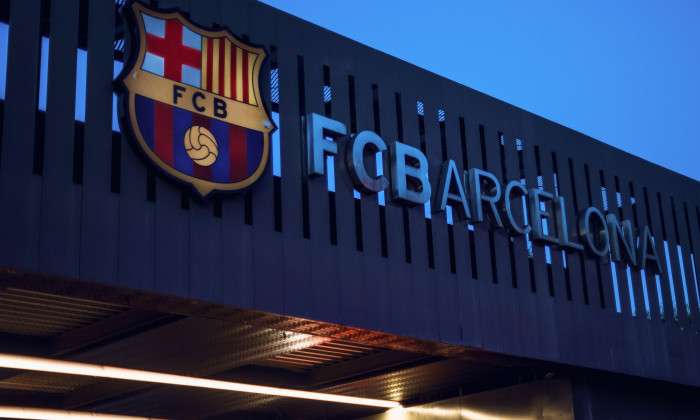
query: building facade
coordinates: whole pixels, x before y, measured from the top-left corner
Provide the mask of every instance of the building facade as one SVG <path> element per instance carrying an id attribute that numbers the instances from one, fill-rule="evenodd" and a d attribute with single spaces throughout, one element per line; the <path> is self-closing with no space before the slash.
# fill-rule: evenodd
<path id="1" fill-rule="evenodd" d="M 5 67 L 0 106 L 0 408 L 0 418 L 62 418 L 68 411 L 168 419 L 278 418 L 696 418 L 700 410 L 700 298 L 695 248 L 700 247 L 700 183 L 586 136 L 252 0 L 162 0 L 145 3 L 75 0 L 0 0 L 0 58 Z M 229 117 L 202 102 L 211 95 L 232 110 L 256 105 L 265 113 L 266 147 L 260 176 L 235 192 L 197 188 L 198 165 L 189 179 L 164 157 L 138 147 L 149 144 L 144 124 L 129 106 L 129 76 L 160 71 L 145 65 L 148 42 L 149 18 L 176 22 L 202 37 L 197 100 L 182 74 L 164 90 L 153 90 L 176 108 L 186 99 L 192 118 L 213 112 L 205 124 L 215 133 L 219 163 L 227 146 L 213 126 Z M 213 87 L 215 77 L 235 73 L 226 61 L 208 61 L 206 38 L 221 39 L 222 51 L 260 49 L 247 79 L 232 79 L 224 90 Z M 250 82 L 250 97 L 236 97 L 234 86 Z M 233 183 L 234 152 L 225 183 Z M 288 390 L 314 393 L 290 396 Z M 103 366 L 129 369 L 114 373 Z M 361 399 L 337 402 L 336 396 Z"/>

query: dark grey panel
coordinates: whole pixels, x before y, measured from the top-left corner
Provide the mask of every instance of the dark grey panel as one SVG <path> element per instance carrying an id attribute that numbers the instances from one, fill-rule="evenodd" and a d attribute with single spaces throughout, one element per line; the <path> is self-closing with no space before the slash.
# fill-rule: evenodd
<path id="1" fill-rule="evenodd" d="M 39 271 L 71 277 L 79 276 L 79 257 L 81 196 L 79 186 L 72 183 L 74 164 L 78 163 L 80 172 L 84 161 L 74 162 L 75 102 L 76 64 L 78 37 L 78 0 L 61 3 L 54 2 L 51 6 L 50 45 L 47 81 L 46 120 L 44 137 L 42 210 L 39 258 Z"/>
<path id="2" fill-rule="evenodd" d="M 432 214 L 431 224 L 434 262 L 434 268 L 425 280 L 430 284 L 434 284 L 436 301 L 441 303 L 437 305 L 438 327 L 438 337 L 441 342 L 459 342 L 459 332 L 458 327 L 453 320 L 458 318 L 458 307 L 456 282 L 458 278 L 451 273 L 450 252 L 448 234 L 448 229 L 445 212 Z M 443 106 L 442 81 L 432 74 L 426 74 L 421 84 L 422 88 L 422 101 L 424 105 L 424 114 L 426 145 L 426 151 L 430 169 L 429 173 L 432 187 L 437 189 L 438 182 L 443 160 L 443 148 L 442 144 L 439 117 L 439 110 L 446 111 Z M 453 118 L 457 117 L 453 113 L 448 117 Z M 432 196 L 431 207 L 436 196 Z M 445 121 L 448 116 L 445 112 Z"/>
<path id="3" fill-rule="evenodd" d="M 384 330 L 391 327 L 391 319 L 389 313 L 391 296 L 389 294 L 389 265 L 386 258 L 382 256 L 381 222 L 377 194 L 372 194 L 361 197 L 362 232 L 364 257 L 363 258 L 363 279 L 365 284 L 364 309 L 366 316 L 366 324 L 369 328 L 377 330 Z M 377 127 L 374 116 L 374 100 L 373 85 L 377 85 L 381 90 L 378 79 L 380 72 L 385 70 L 381 69 L 377 60 L 378 52 L 355 45 L 351 51 L 355 64 L 354 68 L 355 98 L 358 133 L 364 131 L 376 131 Z"/>
<path id="4" fill-rule="evenodd" d="M 580 378 L 572 381 L 573 401 L 574 418 L 591 419 L 603 418 L 618 419 L 630 418 L 643 419 L 672 418 L 694 418 L 698 413 L 697 394 L 690 390 L 651 381 L 635 382 L 626 379 L 609 377 L 600 375 L 601 377 Z"/>
<path id="5" fill-rule="evenodd" d="M 164 291 L 175 294 L 189 294 L 189 269 L 190 259 L 189 250 L 190 232 L 189 225 L 190 211 L 181 208 L 182 190 L 168 181 L 159 177 L 156 181 L 155 228 L 155 236 L 157 243 L 154 258 L 154 278 L 155 290 Z M 227 214 L 227 220 L 232 217 Z"/>
<path id="6" fill-rule="evenodd" d="M 85 139 L 84 149 L 80 249 L 80 279 L 117 285 L 119 272 L 119 195 L 111 193 L 112 171 L 112 114 L 113 88 L 111 83 L 113 79 L 114 6 L 103 1 L 92 1 L 89 5 L 88 15 L 87 66 L 86 86 L 85 127 L 84 133 Z M 122 137 L 120 143 L 127 141 Z M 128 153 L 133 153 L 129 148 Z"/>
<path id="7" fill-rule="evenodd" d="M 272 160 L 269 160 L 266 172 L 255 188 L 251 189 L 252 203 L 249 210 L 252 214 L 252 227 L 242 224 L 245 214 L 245 196 L 238 196 L 228 200 L 231 207 L 235 208 L 237 214 L 232 221 L 226 221 L 232 230 L 224 233 L 224 243 L 230 243 L 241 238 L 252 242 L 252 246 L 247 244 L 225 248 L 223 253 L 224 263 L 224 287 L 237 294 L 249 290 L 254 290 L 255 306 L 276 312 L 284 312 L 284 286 L 283 265 L 278 257 L 282 252 L 282 235 L 274 230 L 275 207 L 272 174 Z M 269 45 L 278 45 L 276 20 L 270 18 L 268 7 L 257 3 L 244 4 L 243 10 L 235 4 L 222 2 L 222 23 L 227 27 L 236 28 L 241 24 L 238 34 L 248 34 L 253 42 L 268 46 L 268 59 L 261 71 L 261 84 L 263 88 L 263 98 L 270 113 L 269 89 L 271 53 Z M 239 13 L 248 8 L 250 15 L 246 22 L 242 22 L 245 16 Z M 250 305 L 247 300 L 240 299 L 240 306 Z M 246 275 L 254 270 L 254 277 Z"/>
<path id="8" fill-rule="evenodd" d="M 121 286 L 146 290 L 152 290 L 154 279 L 155 243 L 155 205 L 145 199 L 147 192 L 147 169 L 131 147 L 126 141 L 122 141 L 121 154 L 121 188 L 119 204 L 119 277 L 118 284 Z"/>
<path id="9" fill-rule="evenodd" d="M 285 313 L 308 317 L 313 317 L 311 272 L 310 271 L 311 257 L 308 241 L 304 240 L 302 189 L 303 170 L 301 157 L 302 149 L 302 132 L 305 128 L 301 123 L 301 119 L 298 64 L 303 45 L 303 27 L 299 22 L 291 20 L 278 13 L 280 94 L 282 195 L 283 209 L 283 240 L 284 284 L 285 296 L 284 305 Z"/>
<path id="10" fill-rule="evenodd" d="M 41 178 L 32 173 L 33 151 L 38 92 L 40 43 L 39 31 L 40 23 L 40 0 L 29 1 L 13 0 L 10 5 L 10 13 L 12 20 L 8 34 L 9 44 L 7 54 L 7 81 L 4 112 L 2 147 L 0 186 L 0 194 L 3 198 L 0 202 L 0 218 L 3 222 L 3 233 L 0 237 L 0 262 L 5 266 L 36 271 L 38 267 L 40 222 Z"/>
<path id="11" fill-rule="evenodd" d="M 355 202 L 352 191 L 352 186 L 343 156 L 335 158 L 336 180 L 336 204 L 338 264 L 338 275 L 335 285 L 340 296 L 339 313 L 339 322 L 348 325 L 356 325 L 363 324 L 366 318 L 364 308 L 365 284 L 363 272 L 362 253 L 357 251 L 356 239 Z M 350 96 L 348 75 L 353 73 L 353 62 L 351 54 L 346 53 L 352 49 L 352 42 L 335 34 L 329 34 L 329 65 L 332 93 L 332 118 L 345 122 L 348 132 L 350 132 Z M 344 152 L 345 148 L 342 143 L 339 148 L 340 153 Z"/>
<path id="12" fill-rule="evenodd" d="M 157 177 L 155 184 L 156 197 L 155 208 L 155 238 L 156 244 L 154 258 L 154 289 L 170 293 L 182 293 L 189 294 L 190 255 L 189 251 L 190 231 L 189 223 L 190 211 L 182 207 L 183 195 L 182 189 L 161 177 Z M 189 2 L 185 1 L 164 0 L 158 3 L 161 8 L 179 8 L 184 11 L 189 12 Z"/>
<path id="13" fill-rule="evenodd" d="M 413 284 L 411 265 L 406 262 L 406 239 L 404 231 L 404 223 L 410 224 L 410 219 L 404 219 L 402 208 L 391 203 L 391 191 L 388 187 L 384 192 L 386 206 L 384 206 L 385 216 L 388 266 L 387 277 L 387 293 L 389 297 L 386 306 L 392 328 L 401 334 L 411 334 L 422 313 L 416 313 L 413 303 L 415 296 Z M 380 120 L 380 133 L 382 138 L 387 145 L 392 142 L 401 140 L 399 136 L 399 118 L 396 103 L 396 93 L 401 91 L 400 80 L 397 76 L 398 67 L 396 62 L 389 57 L 380 54 L 377 58 L 377 83 L 378 109 Z M 384 163 L 382 167 L 384 174 L 388 177 L 390 173 L 388 150 L 383 153 Z M 401 119 L 407 113 L 401 108 Z M 373 104 L 370 109 L 375 109 Z"/>

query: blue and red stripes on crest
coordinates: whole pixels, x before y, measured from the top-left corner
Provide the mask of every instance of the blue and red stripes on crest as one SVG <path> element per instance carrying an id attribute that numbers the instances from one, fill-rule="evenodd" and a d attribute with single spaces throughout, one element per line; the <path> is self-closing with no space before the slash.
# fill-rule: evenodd
<path id="1" fill-rule="evenodd" d="M 234 125 L 153 100 L 136 94 L 135 104 L 138 126 L 147 145 L 162 161 L 182 173 L 201 179 L 219 183 L 230 183 L 243 181 L 254 173 L 261 164 L 264 144 L 264 137 L 262 132 Z M 209 129 L 218 143 L 218 157 L 215 163 L 208 167 L 200 166 L 191 160 L 184 147 L 184 137 L 187 130 L 194 125 L 198 125 Z"/>

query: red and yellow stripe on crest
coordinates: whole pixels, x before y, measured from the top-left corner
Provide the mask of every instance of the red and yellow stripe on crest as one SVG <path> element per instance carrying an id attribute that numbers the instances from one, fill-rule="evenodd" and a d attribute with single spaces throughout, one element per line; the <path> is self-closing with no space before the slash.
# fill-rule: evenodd
<path id="1" fill-rule="evenodd" d="M 225 38 L 210 38 L 202 37 L 202 79 L 201 83 L 202 89 L 245 103 L 257 106 L 253 83 L 253 72 L 255 61 L 259 55 L 247 51 L 239 47 Z"/>

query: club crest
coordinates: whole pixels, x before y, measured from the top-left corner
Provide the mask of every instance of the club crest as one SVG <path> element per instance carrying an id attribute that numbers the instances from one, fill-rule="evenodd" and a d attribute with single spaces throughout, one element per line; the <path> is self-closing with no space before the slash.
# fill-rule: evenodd
<path id="1" fill-rule="evenodd" d="M 267 165 L 271 132 L 275 129 L 262 100 L 259 81 L 261 68 L 267 54 L 263 48 L 244 43 L 227 30 L 209 31 L 189 21 L 178 11 L 152 10 L 138 2 L 132 2 L 124 7 L 132 40 L 128 63 L 117 79 L 120 89 L 120 124 L 146 159 L 172 178 L 191 186 L 203 197 L 219 192 L 235 192 L 247 189 L 261 177 Z"/>

